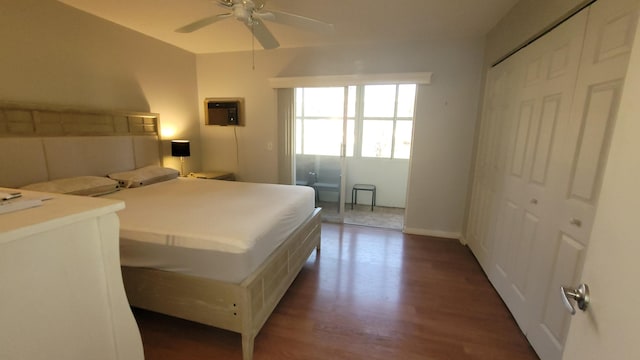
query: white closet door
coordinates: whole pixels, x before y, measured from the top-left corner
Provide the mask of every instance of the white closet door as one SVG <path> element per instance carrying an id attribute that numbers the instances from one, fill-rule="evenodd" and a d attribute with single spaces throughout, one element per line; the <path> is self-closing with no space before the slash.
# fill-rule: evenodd
<path id="1" fill-rule="evenodd" d="M 536 292 L 539 283 L 546 283 L 548 276 L 538 256 L 532 256 L 552 232 L 556 191 L 562 179 L 563 167 L 560 146 L 566 139 L 573 97 L 587 19 L 587 12 L 582 12 L 516 55 L 514 60 L 523 71 L 516 88 L 518 94 L 512 120 L 503 197 L 500 203 L 500 219 L 498 227 L 494 263 L 490 276 L 494 285 L 501 295 L 522 329 L 526 332 L 534 315 Z"/>
<path id="2" fill-rule="evenodd" d="M 637 159 L 640 149 L 637 136 L 640 132 L 640 123 L 637 118 L 640 108 L 638 97 L 640 90 L 640 33 L 637 28 L 631 57 L 613 137 L 607 166 L 603 178 L 603 183 L 589 248 L 585 261 L 581 283 L 588 284 L 591 290 L 591 303 L 585 312 L 578 312 L 572 319 L 563 358 L 568 359 L 640 359 L 640 344 L 637 340 L 640 333 L 640 309 L 637 305 L 640 297 L 640 287 L 635 285 L 640 268 L 637 256 L 640 251 L 640 243 L 637 239 L 638 229 L 638 210 L 640 206 L 640 163 Z"/>
<path id="3" fill-rule="evenodd" d="M 573 17 L 545 36 L 489 71 L 481 125 L 467 237 L 471 248 L 493 284 L 542 359 L 559 359 L 562 354 L 570 318 L 560 300 L 559 289 L 561 285 L 575 285 L 580 278 L 600 188 L 601 179 L 636 26 L 638 0 L 599 0 L 587 10 Z"/>
<path id="4" fill-rule="evenodd" d="M 564 171 L 560 172 L 552 214 L 551 232 L 533 255 L 541 261 L 539 268 L 543 271 L 530 277 L 548 277 L 544 287 L 535 291 L 534 312 L 535 322 L 527 333 L 530 341 L 542 359 L 561 359 L 563 349 L 570 321 L 570 316 L 560 301 L 559 289 L 560 285 L 575 286 L 581 277 L 583 263 L 589 241 L 592 224 L 596 209 L 602 175 L 607 157 L 611 134 L 614 125 L 636 27 L 638 0 L 601 0 L 592 5 L 590 12 L 571 115 L 566 131 L 559 145 L 563 145 L 559 159 Z"/>

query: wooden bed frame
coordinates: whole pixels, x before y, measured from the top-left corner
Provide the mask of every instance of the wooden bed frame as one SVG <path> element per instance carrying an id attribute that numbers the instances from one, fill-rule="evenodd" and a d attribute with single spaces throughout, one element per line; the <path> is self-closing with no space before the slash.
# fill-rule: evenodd
<path id="1" fill-rule="evenodd" d="M 110 172 L 123 171 L 152 164 L 162 164 L 162 153 L 158 136 L 159 114 L 132 112 L 111 112 L 49 107 L 7 103 L 0 103 L 0 160 L 10 166 L 0 176 L 0 186 L 17 187 L 31 183 L 65 177 L 88 175 L 103 176 Z M 255 338 L 315 248 L 320 251 L 321 225 L 321 211 L 318 207 L 253 273 L 240 283 L 231 283 L 147 268 L 122 267 L 122 274 L 129 303 L 133 306 L 236 332 L 242 335 L 243 360 L 252 360 Z M 113 154 L 107 158 L 91 156 L 93 154 Z"/>
<path id="2" fill-rule="evenodd" d="M 257 270 L 239 284 L 230 283 L 153 269 L 123 267 L 123 275 L 125 288 L 130 304 L 134 306 L 236 332 L 242 334 L 242 351 L 244 360 L 252 359 L 254 339 L 315 248 L 318 252 L 320 248 L 320 232 L 321 226 L 320 209 L 316 209 L 311 217 L 277 248 Z"/>

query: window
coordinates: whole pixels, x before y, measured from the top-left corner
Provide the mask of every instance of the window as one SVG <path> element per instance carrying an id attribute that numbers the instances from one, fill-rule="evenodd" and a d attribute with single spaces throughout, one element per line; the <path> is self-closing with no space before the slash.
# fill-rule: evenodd
<path id="1" fill-rule="evenodd" d="M 408 159 L 410 154 L 416 88 L 415 84 L 371 85 L 323 88 L 296 88 L 296 154 L 339 156 L 343 131 L 346 131 L 346 156 L 356 156 L 378 158 Z M 342 122 L 346 114 L 346 123 Z"/>
<path id="2" fill-rule="evenodd" d="M 343 126 L 343 120 L 345 113 L 345 98 L 347 102 L 347 139 L 348 147 L 347 156 L 353 156 L 353 147 L 355 115 L 355 101 L 348 101 L 352 98 L 356 100 L 354 95 L 346 96 L 344 87 L 334 87 L 330 88 L 296 88 L 296 154 L 305 154 L 339 156 L 342 142 Z M 346 91 L 355 94 L 355 87 L 348 87 Z"/>

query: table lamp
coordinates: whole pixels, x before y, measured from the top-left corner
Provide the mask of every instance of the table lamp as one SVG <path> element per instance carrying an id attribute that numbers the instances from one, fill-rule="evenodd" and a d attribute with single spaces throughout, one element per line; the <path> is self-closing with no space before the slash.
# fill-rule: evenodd
<path id="1" fill-rule="evenodd" d="M 190 157 L 190 144 L 189 140 L 171 140 L 171 155 L 175 157 L 180 157 L 181 165 L 180 175 L 184 177 L 184 157 Z"/>

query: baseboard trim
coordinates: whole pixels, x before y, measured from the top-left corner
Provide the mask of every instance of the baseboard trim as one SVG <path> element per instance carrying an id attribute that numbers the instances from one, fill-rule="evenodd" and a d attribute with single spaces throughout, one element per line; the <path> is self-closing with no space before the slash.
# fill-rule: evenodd
<path id="1" fill-rule="evenodd" d="M 450 239 L 457 240 L 461 240 L 461 233 L 447 232 L 442 231 L 432 230 L 413 228 L 406 228 L 406 226 L 403 230 L 404 233 L 418 235 L 437 237 Z"/>

